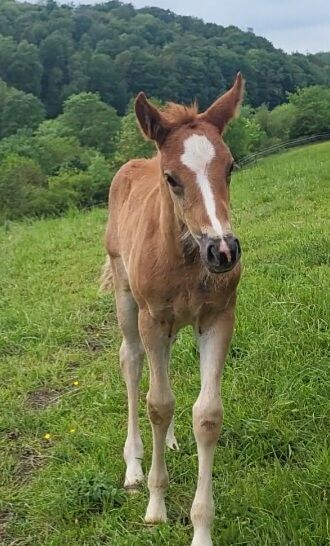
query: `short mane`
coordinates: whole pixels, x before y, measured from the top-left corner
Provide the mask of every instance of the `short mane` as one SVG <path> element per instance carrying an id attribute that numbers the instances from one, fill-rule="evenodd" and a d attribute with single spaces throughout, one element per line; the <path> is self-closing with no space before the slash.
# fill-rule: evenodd
<path id="1" fill-rule="evenodd" d="M 187 106 L 171 102 L 168 102 L 161 110 L 162 116 L 168 124 L 175 126 L 186 124 L 196 121 L 199 112 L 197 103 L 195 102 L 189 106 Z"/>

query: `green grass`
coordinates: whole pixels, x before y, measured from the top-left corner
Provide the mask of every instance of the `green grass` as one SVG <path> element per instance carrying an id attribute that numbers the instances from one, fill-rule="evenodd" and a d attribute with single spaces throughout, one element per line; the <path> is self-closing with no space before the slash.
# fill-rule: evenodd
<path id="1" fill-rule="evenodd" d="M 56 219 L 7 224 L 0 232 L 0 349 L 1 355 L 0 378 L 0 545 L 94 546 L 163 545 L 188 546 L 192 533 L 189 514 L 197 477 L 197 458 L 191 423 L 191 409 L 199 388 L 198 354 L 190 330 L 181 332 L 173 355 L 172 378 L 177 399 L 176 416 L 180 453 L 166 452 L 171 482 L 167 503 L 170 523 L 151 528 L 142 522 L 147 502 L 147 489 L 128 497 L 122 490 L 124 471 L 122 452 L 126 430 L 126 396 L 118 365 L 119 336 L 112 297 L 97 294 L 97 281 L 104 254 L 102 243 L 106 214 L 102 209 Z M 232 202 L 235 225 L 242 242 L 245 266 L 239 292 L 236 332 L 225 369 L 223 388 L 225 420 L 214 467 L 214 489 L 217 510 L 214 531 L 215 545 L 304 546 L 329 544 L 329 522 L 327 512 L 329 457 L 327 442 L 329 433 L 329 365 L 327 323 L 329 276 L 328 264 L 329 231 L 330 143 L 323 143 L 270 158 L 232 177 Z M 141 396 L 141 421 L 146 454 L 145 467 L 150 467 L 151 437 L 146 411 L 147 372 L 145 367 Z"/>

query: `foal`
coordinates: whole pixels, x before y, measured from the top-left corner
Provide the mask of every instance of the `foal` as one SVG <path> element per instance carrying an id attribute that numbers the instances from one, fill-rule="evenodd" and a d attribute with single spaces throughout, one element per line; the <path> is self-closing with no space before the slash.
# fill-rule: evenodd
<path id="1" fill-rule="evenodd" d="M 239 109 L 243 93 L 243 79 L 239 73 L 232 88 L 215 102 L 203 113 L 199 114 L 195 105 L 189 108 L 171 103 L 162 110 L 155 108 L 141 91 L 135 102 L 136 115 L 144 135 L 156 143 L 159 152 L 151 159 L 132 160 L 125 164 L 114 177 L 110 191 L 109 220 L 106 233 L 106 246 L 109 258 L 104 271 L 104 285 L 113 277 L 118 319 L 123 336 L 120 352 L 120 360 L 128 395 L 128 433 L 124 450 L 126 465 L 125 487 L 134 489 L 143 478 L 142 466 L 143 448 L 138 425 L 138 391 L 145 351 L 148 358 L 150 370 L 150 386 L 147 398 L 148 411 L 153 433 L 153 455 L 148 480 L 150 498 L 145 517 L 146 523 L 166 522 L 165 494 L 169 481 L 164 454 L 166 442 L 171 448 L 177 448 L 173 427 L 174 399 L 169 380 L 169 359 L 171 346 L 179 329 L 188 324 L 193 325 L 199 342 L 201 377 L 201 390 L 193 409 L 193 427 L 198 449 L 199 467 L 198 485 L 191 511 L 194 529 L 193 546 L 212 546 L 211 525 L 214 518 L 214 504 L 212 492 L 212 467 L 215 448 L 223 422 L 223 411 L 220 393 L 221 375 L 233 330 L 236 289 L 240 275 L 240 244 L 231 231 L 229 212 L 229 185 L 233 159 L 222 138 L 223 130 Z"/>

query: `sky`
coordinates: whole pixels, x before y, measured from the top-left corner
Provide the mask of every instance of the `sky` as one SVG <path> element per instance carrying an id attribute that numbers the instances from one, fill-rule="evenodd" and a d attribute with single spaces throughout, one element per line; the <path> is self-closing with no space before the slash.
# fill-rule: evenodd
<path id="1" fill-rule="evenodd" d="M 330 51 L 330 0 L 182 0 L 124 0 L 124 3 L 131 3 L 138 8 L 151 5 L 171 10 L 178 14 L 196 16 L 208 22 L 214 22 L 223 26 L 234 25 L 245 31 L 248 27 L 253 28 L 255 34 L 263 36 L 270 40 L 275 46 L 288 52 L 297 51 L 304 53 L 308 52 L 313 53 L 320 51 Z M 75 3 L 96 3 L 98 0 L 75 0 Z"/>

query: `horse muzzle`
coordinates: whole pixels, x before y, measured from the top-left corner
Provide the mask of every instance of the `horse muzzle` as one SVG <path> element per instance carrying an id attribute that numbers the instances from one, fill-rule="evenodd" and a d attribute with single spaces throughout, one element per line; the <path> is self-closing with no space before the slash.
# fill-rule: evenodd
<path id="1" fill-rule="evenodd" d="M 213 273 L 224 273 L 233 269 L 241 257 L 241 247 L 238 239 L 231 234 L 227 234 L 220 238 L 211 238 L 204 234 L 199 241 L 199 244 L 201 257 L 207 269 Z"/>

